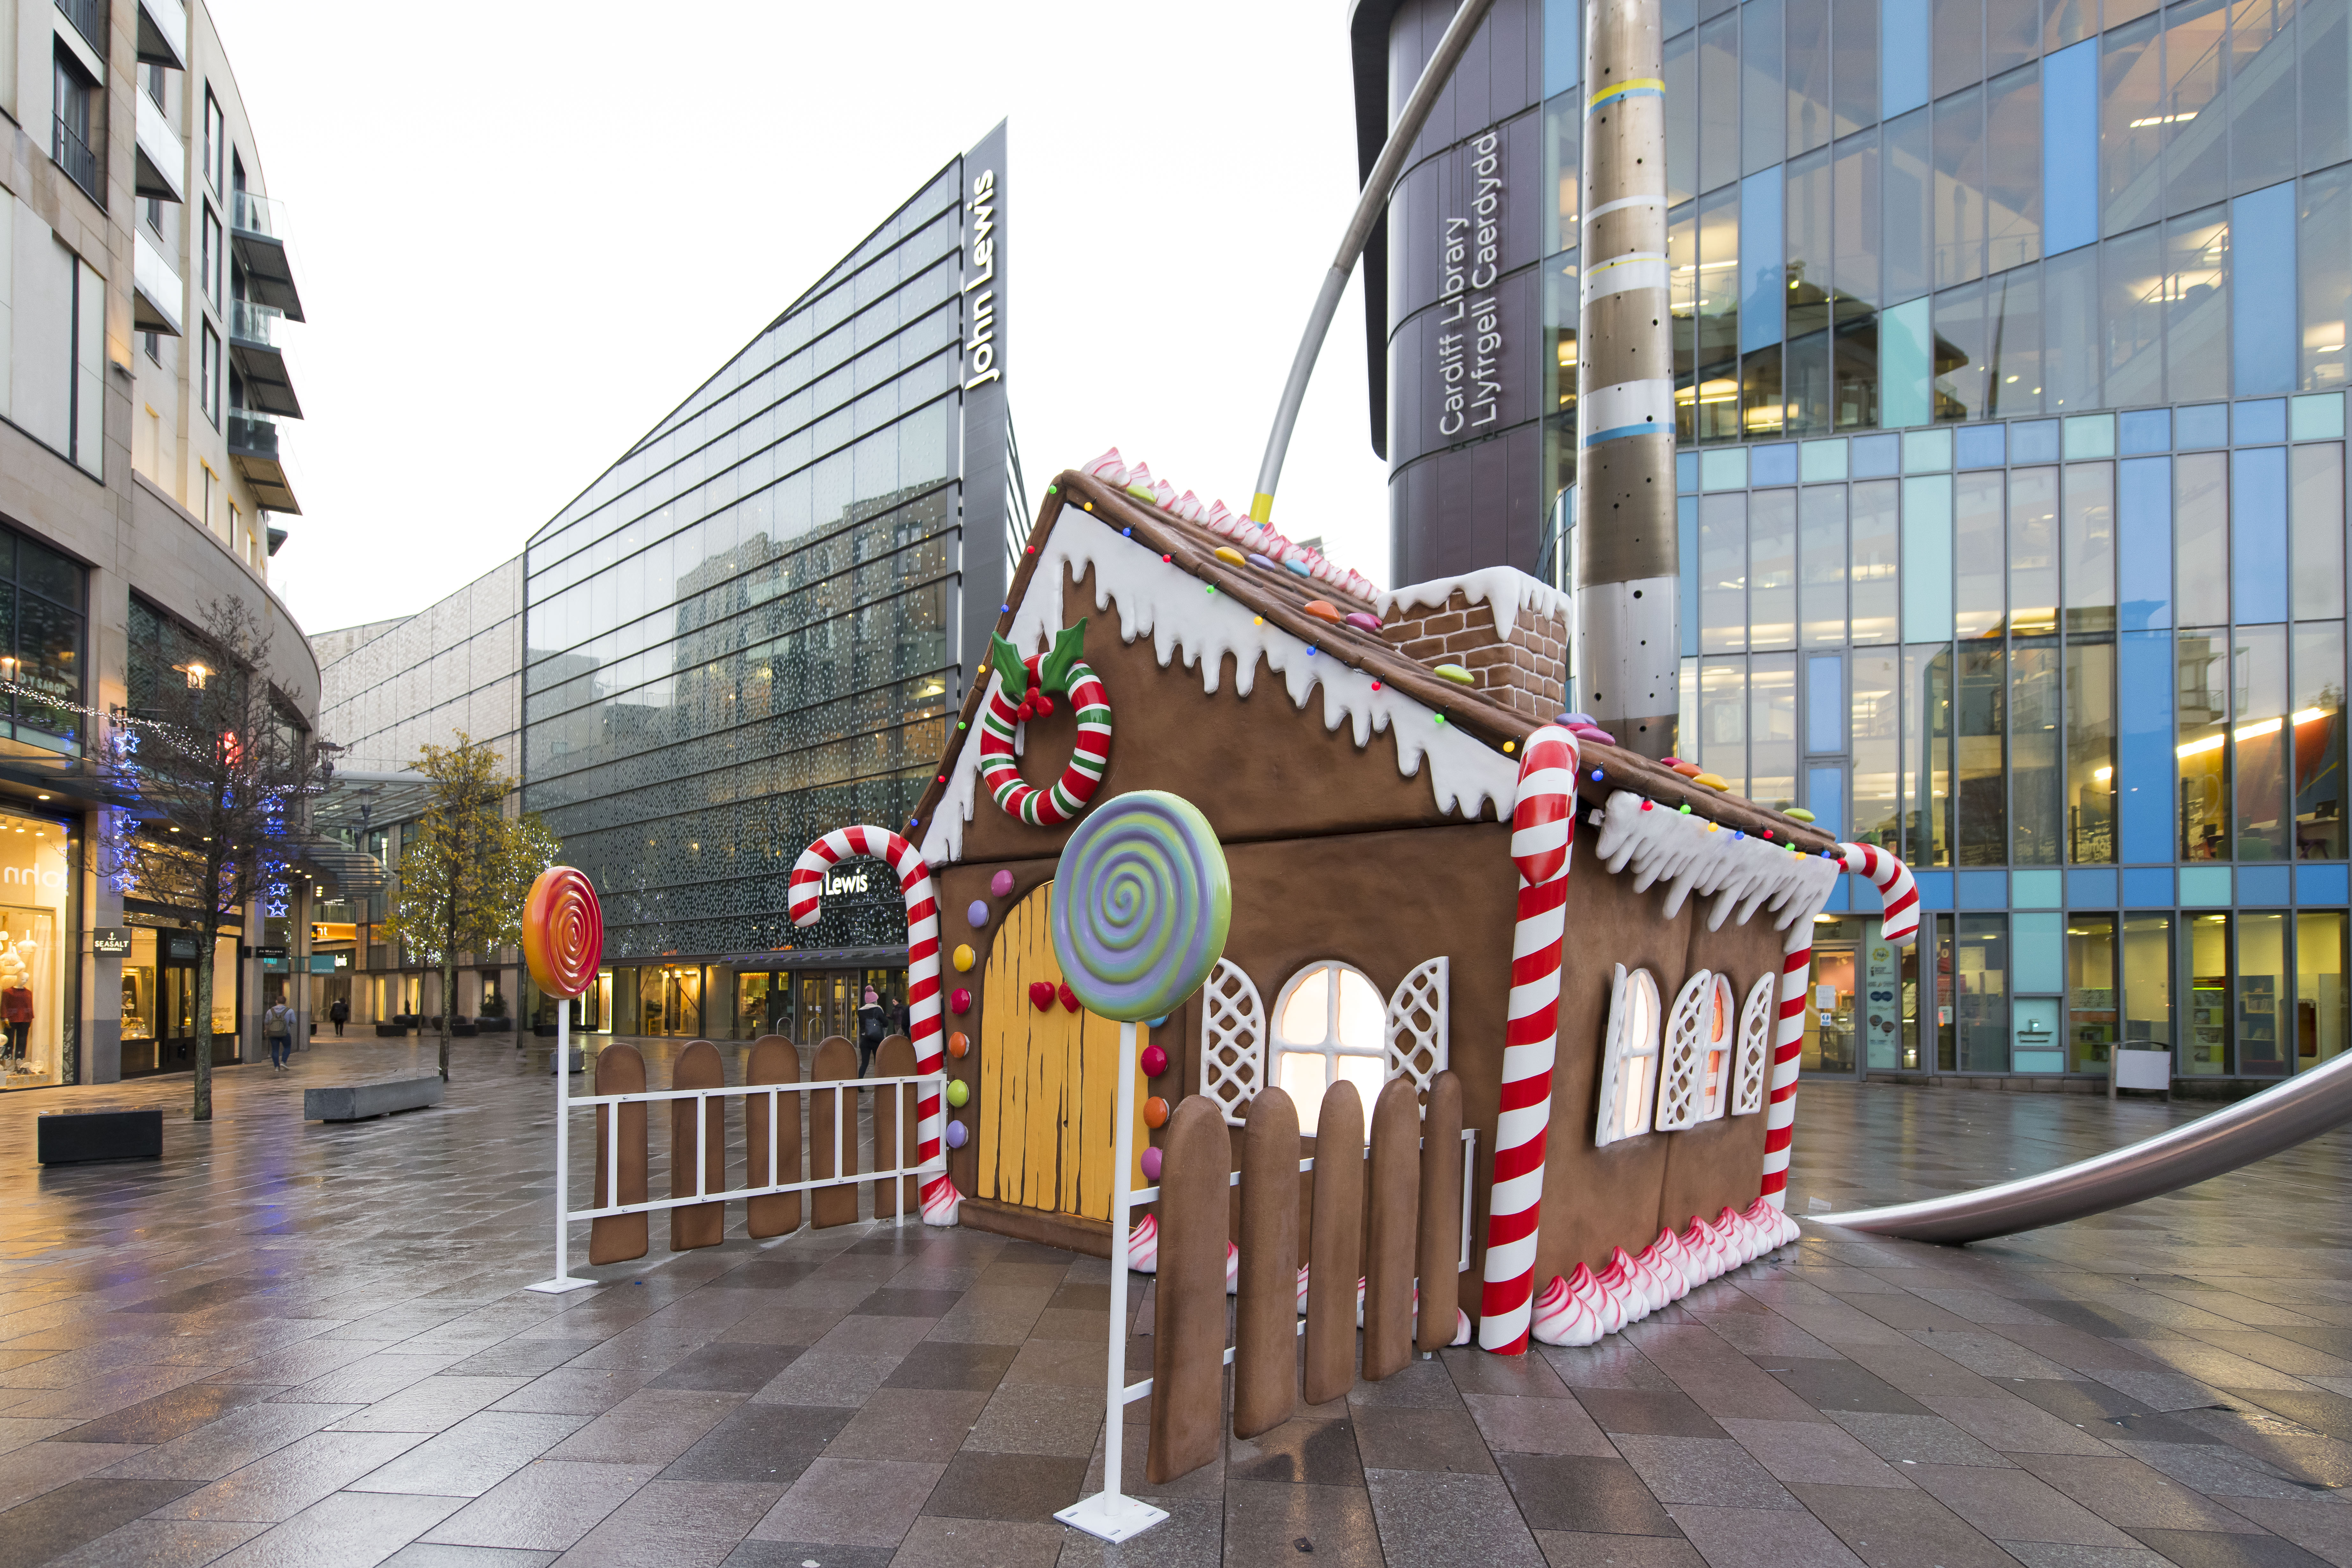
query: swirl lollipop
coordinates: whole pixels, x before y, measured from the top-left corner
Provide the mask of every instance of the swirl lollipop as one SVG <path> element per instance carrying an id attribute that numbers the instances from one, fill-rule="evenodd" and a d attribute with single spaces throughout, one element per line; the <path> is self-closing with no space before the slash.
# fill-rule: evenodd
<path id="1" fill-rule="evenodd" d="M 588 877 L 573 868 L 557 866 L 543 871 L 532 885 L 521 919 L 521 941 L 528 966 L 538 987 L 546 994 L 567 999 L 582 996 L 596 980 L 601 959 L 603 925 L 600 904 Z"/>
<path id="2" fill-rule="evenodd" d="M 1068 840 L 1056 868 L 1051 922 L 1054 949 L 1067 984 L 1088 1009 L 1108 1019 L 1135 1023 L 1166 1015 L 1199 987 L 1223 952 L 1231 914 L 1231 886 L 1225 857 L 1208 821 L 1191 803 L 1165 792 L 1141 791 L 1119 796 L 1085 818 Z"/>

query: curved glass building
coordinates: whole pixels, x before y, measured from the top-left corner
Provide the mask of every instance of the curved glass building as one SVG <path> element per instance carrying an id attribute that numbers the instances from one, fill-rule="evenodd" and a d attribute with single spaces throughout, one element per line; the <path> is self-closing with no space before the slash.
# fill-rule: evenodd
<path id="1" fill-rule="evenodd" d="M 2352 245 L 2352 0 L 1664 0 L 1684 654 L 1678 750 L 1760 801 L 1802 804 L 1845 837 L 1902 854 L 1936 920 L 1914 958 L 1879 943 L 1867 885 L 1824 925 L 1805 1064 L 1811 1072 L 1982 1077 L 2000 1088 L 2101 1088 L 2116 1047 L 2170 1051 L 2177 1088 L 2234 1093 L 2325 1061 L 2347 1046 L 2345 400 Z M 1574 0 L 1498 0 L 1425 133 L 1367 262 L 1374 443 L 1391 463 L 1392 581 L 1508 564 L 1563 582 L 1575 513 L 1580 16 Z M 1359 0 L 1351 18 L 1359 135 L 1367 166 L 1454 9 L 1443 0 Z"/>

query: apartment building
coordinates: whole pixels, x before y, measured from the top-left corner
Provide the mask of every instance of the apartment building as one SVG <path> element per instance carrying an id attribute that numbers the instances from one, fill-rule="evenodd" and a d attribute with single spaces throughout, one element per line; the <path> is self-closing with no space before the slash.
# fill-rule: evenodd
<path id="1" fill-rule="evenodd" d="M 177 638 L 214 601 L 240 596 L 275 627 L 268 674 L 290 712 L 316 715 L 319 686 L 315 658 L 267 581 L 277 519 L 298 510 L 278 449 L 278 421 L 301 414 L 284 360 L 284 323 L 302 319 L 280 211 L 269 202 L 243 101 L 208 14 L 177 0 L 0 0 L 0 988 L 29 991 L 32 1025 L 7 1046 L 0 1088 L 36 1087 L 187 1068 L 199 1049 L 223 1063 L 243 1058 L 266 994 L 270 928 L 301 913 L 291 887 L 275 888 L 220 947 L 213 1018 L 193 1018 L 194 918 L 111 888 L 98 876 L 89 848 L 105 812 L 123 806 L 91 763 L 99 725 L 146 683 L 173 678 Z"/>

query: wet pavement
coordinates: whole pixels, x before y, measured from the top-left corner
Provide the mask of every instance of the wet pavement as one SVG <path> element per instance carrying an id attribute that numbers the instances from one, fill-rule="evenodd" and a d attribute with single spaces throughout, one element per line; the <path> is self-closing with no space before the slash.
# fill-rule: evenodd
<path id="1" fill-rule="evenodd" d="M 215 1123 L 188 1123 L 184 1079 L 0 1097 L 0 1563 L 756 1564 L 762 1565 L 1370 1563 L 1454 1564 L 2026 1564 L 2032 1568 L 2351 1563 L 2352 1258 L 2343 1205 L 2352 1139 L 2337 1133 L 2192 1190 L 2098 1219 L 1963 1250 L 1861 1239 L 1810 1227 L 1801 1246 L 1717 1281 L 1600 1347 L 1505 1359 L 1460 1349 L 1317 1408 L 1166 1488 L 1133 1487 L 1172 1516 L 1136 1541 L 1109 1549 L 1049 1517 L 1099 1485 L 1107 1264 L 980 1233 L 874 1222 L 754 1243 L 668 1255 L 590 1272 L 601 1287 L 550 1298 L 520 1288 L 551 1272 L 551 1099 L 544 1045 L 461 1040 L 444 1107 L 341 1127 L 301 1121 L 301 1086 L 430 1068 L 432 1043 L 357 1040 L 299 1054 L 294 1070 L 224 1069 Z M 1948 1191 L 2044 1168 L 2194 1119 L 2205 1107 L 1895 1087 L 1807 1085 L 1800 1098 L 1791 1212 Z M 68 1106 L 165 1105 L 165 1160 L 43 1171 L 31 1163 L 33 1116 Z M 1124 1431 L 1130 1479 L 1141 1475 L 1140 1405 Z"/>

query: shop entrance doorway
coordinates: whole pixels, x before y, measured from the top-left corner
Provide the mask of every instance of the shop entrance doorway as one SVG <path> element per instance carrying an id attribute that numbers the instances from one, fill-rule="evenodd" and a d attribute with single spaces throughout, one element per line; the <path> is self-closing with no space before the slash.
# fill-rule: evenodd
<path id="1" fill-rule="evenodd" d="M 236 1021 L 240 1013 L 236 937 L 222 938 L 215 953 L 210 1031 L 199 1031 L 196 1011 L 197 963 L 201 937 L 193 931 L 134 931 L 134 952 L 123 968 L 123 1034 L 121 1060 L 123 1076 L 192 1070 L 200 1033 L 208 1034 L 214 1065 L 229 1065 L 241 1060 Z"/>
<path id="2" fill-rule="evenodd" d="M 1852 1079 L 1860 1075 L 1862 1061 L 1858 1043 L 1856 992 L 1864 921 L 1840 918 L 1815 923 L 1812 968 L 1805 994 L 1805 1034 L 1801 1067 L 1806 1076 Z"/>

